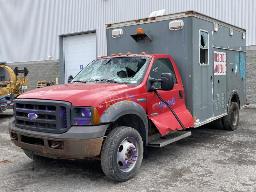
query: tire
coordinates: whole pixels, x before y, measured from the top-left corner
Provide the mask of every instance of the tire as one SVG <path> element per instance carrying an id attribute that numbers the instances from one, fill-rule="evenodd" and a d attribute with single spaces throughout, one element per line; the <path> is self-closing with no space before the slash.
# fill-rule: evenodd
<path id="1" fill-rule="evenodd" d="M 222 118 L 223 128 L 230 131 L 233 131 L 237 129 L 239 122 L 239 107 L 238 103 L 234 102 L 233 101 L 229 107 L 228 111 L 228 115 Z"/>
<path id="2" fill-rule="evenodd" d="M 135 176 L 141 165 L 143 157 L 143 142 L 141 137 L 138 131 L 130 127 L 126 127 L 118 127 L 112 130 L 109 134 L 104 142 L 103 147 L 101 153 L 101 166 L 104 173 L 107 177 L 114 181 L 123 182 L 128 180 Z"/>

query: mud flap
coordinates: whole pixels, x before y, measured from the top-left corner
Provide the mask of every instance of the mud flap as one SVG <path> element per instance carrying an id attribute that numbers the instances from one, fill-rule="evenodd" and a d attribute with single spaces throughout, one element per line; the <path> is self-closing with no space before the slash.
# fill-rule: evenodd
<path id="1" fill-rule="evenodd" d="M 183 130 L 182 129 L 182 128 L 174 116 L 171 112 L 172 111 L 167 111 L 158 115 L 148 117 L 152 121 L 159 131 L 159 133 L 163 136 L 167 134 L 171 131 Z M 186 128 L 189 128 L 194 126 L 194 121 L 193 117 L 189 111 L 187 109 L 185 105 L 182 105 L 174 109 L 180 120 Z"/>

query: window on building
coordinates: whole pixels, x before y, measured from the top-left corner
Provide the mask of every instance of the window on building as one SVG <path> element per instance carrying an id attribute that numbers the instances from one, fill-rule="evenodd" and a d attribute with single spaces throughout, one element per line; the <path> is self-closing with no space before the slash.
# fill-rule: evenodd
<path id="1" fill-rule="evenodd" d="M 209 45 L 209 36 L 208 32 L 200 30 L 200 39 L 199 37 L 200 44 L 199 42 L 200 46 L 200 64 L 204 65 L 207 64 L 208 64 L 208 59 L 209 47 L 208 43 Z"/>

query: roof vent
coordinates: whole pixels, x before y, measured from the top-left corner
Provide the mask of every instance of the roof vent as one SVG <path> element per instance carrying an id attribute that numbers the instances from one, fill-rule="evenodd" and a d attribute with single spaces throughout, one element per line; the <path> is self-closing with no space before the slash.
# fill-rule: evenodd
<path id="1" fill-rule="evenodd" d="M 163 16 L 164 15 L 166 10 L 165 9 L 161 9 L 161 10 L 154 11 L 150 13 L 149 17 L 154 17 Z"/>

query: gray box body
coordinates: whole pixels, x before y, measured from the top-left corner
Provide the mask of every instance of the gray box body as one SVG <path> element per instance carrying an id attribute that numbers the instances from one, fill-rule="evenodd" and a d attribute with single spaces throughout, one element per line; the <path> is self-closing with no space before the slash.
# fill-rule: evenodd
<path id="1" fill-rule="evenodd" d="M 107 44 L 108 55 L 127 52 L 136 53 L 145 52 L 151 54 L 170 54 L 174 59 L 179 69 L 185 89 L 186 105 L 189 110 L 196 120 L 195 126 L 199 126 L 206 123 L 219 118 L 227 114 L 227 107 L 233 94 L 236 93 L 239 97 L 241 106 L 245 105 L 246 99 L 245 72 L 246 68 L 245 53 L 246 49 L 245 30 L 229 24 L 196 12 L 190 11 L 180 13 L 151 18 L 112 24 L 107 25 Z M 136 42 L 131 36 L 136 33 L 138 27 L 143 28 L 146 34 L 150 37 L 151 41 Z M 184 25 L 176 30 L 169 30 L 169 23 L 180 19 Z M 123 34 L 117 38 L 112 37 L 112 29 L 123 29 Z M 216 65 L 221 67 L 226 65 L 226 73 L 215 73 Z M 200 60 L 201 54 L 209 58 L 207 64 L 201 64 Z M 207 51 L 200 53 L 202 46 L 202 37 L 207 37 L 203 39 Z"/>

